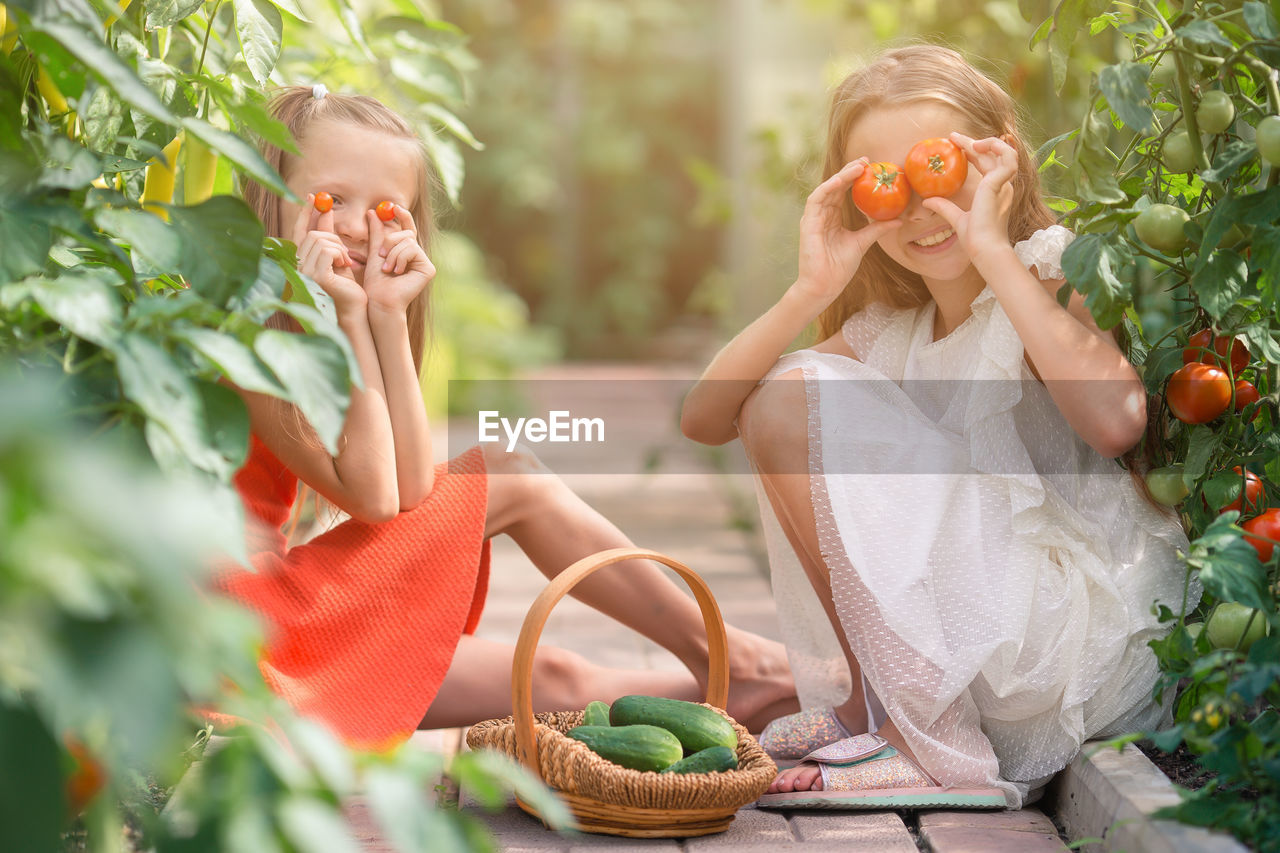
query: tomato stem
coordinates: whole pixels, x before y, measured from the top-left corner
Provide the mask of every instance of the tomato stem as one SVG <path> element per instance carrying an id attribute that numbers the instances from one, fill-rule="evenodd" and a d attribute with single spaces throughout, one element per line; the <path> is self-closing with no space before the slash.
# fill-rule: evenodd
<path id="1" fill-rule="evenodd" d="M 199 59 L 195 73 L 195 77 L 201 73 L 205 59 L 212 29 L 216 14 L 220 6 L 221 0 L 215 0 L 214 4 L 209 13 L 208 21 Z"/>

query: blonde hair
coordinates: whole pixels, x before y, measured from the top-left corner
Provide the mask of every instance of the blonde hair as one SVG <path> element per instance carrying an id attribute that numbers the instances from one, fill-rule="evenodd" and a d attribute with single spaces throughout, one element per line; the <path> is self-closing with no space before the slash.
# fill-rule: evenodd
<path id="1" fill-rule="evenodd" d="M 945 105 L 963 116 L 968 134 L 977 138 L 1002 137 L 1016 149 L 1020 165 L 1013 180 L 1014 198 L 1008 226 L 1010 241 L 1020 241 L 1057 220 L 1043 200 L 1037 168 L 1031 153 L 1019 132 L 1018 107 L 1011 96 L 954 50 L 936 45 L 920 44 L 888 50 L 866 66 L 848 75 L 837 87 L 832 98 L 822 179 L 830 178 L 845 165 L 848 142 L 855 124 L 877 107 L 929 102 Z M 877 244 L 871 248 L 843 292 L 818 318 L 818 340 L 824 340 L 837 333 L 849 317 L 871 303 L 880 302 L 895 308 L 911 308 L 924 304 L 931 298 L 920 276 L 899 266 Z M 857 229 L 867 224 L 867 218 L 846 197 L 844 215 L 846 227 Z"/>
<path id="2" fill-rule="evenodd" d="M 271 99 L 269 107 L 271 114 L 283 123 L 300 144 L 304 142 L 309 129 L 315 122 L 324 121 L 347 123 L 378 131 L 413 144 L 419 154 L 417 182 L 409 209 L 417 228 L 419 243 L 428 254 L 434 230 L 432 197 L 433 175 L 426 151 L 417 135 L 407 122 L 379 101 L 369 96 L 329 93 L 317 99 L 311 87 L 294 86 L 278 89 Z M 269 236 L 288 237 L 281 216 L 279 198 L 262 184 L 246 178 L 241 188 L 243 199 L 257 214 Z M 430 285 L 408 306 L 407 316 L 411 349 L 415 366 L 421 373 L 427 338 Z M 285 178 L 297 156 L 261 139 L 258 146 L 265 160 Z M 296 326 L 288 316 L 277 314 L 266 322 L 273 328 L 296 330 Z"/>

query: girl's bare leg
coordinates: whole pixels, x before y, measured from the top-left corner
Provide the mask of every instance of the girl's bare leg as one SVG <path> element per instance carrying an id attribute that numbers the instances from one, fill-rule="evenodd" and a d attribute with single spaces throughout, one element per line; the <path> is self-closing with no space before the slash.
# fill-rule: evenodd
<path id="1" fill-rule="evenodd" d="M 694 701 L 702 699 L 698 685 L 689 673 L 668 673 L 651 670 L 620 670 L 595 665 L 579 654 L 554 647 L 540 646 L 535 653 L 532 678 L 534 712 L 581 709 L 594 700 L 612 701 L 623 695 L 634 693 L 666 696 Z M 460 640 L 446 677 L 420 727 L 425 728 L 459 727 L 473 724 L 478 720 L 507 717 L 512 714 L 511 676 L 515 647 L 465 634 Z"/>
<path id="2" fill-rule="evenodd" d="M 633 546 L 629 539 L 551 473 L 529 452 L 521 449 L 513 453 L 488 448 L 489 499 L 485 536 L 508 533 L 541 571 L 549 578 L 583 557 L 607 549 Z M 708 679 L 708 648 L 701 612 L 695 601 L 653 563 L 639 559 L 614 565 L 577 585 L 572 595 L 670 650 L 692 672 L 701 693 Z M 755 732 L 773 717 L 798 709 L 793 682 L 782 645 L 732 626 L 727 626 L 730 655 L 730 697 L 728 713 Z M 636 688 L 625 692 L 646 692 Z"/>
<path id="3" fill-rule="evenodd" d="M 807 404 L 799 370 L 784 374 L 758 390 L 745 404 L 740 422 L 740 434 L 749 455 L 758 470 L 774 511 L 832 624 L 848 663 L 852 678 L 852 691 L 849 699 L 835 710 L 837 716 L 850 732 L 866 732 L 870 728 L 860 666 L 848 643 L 845 631 L 834 608 L 829 569 L 821 555 L 814 516 L 810 479 L 808 472 Z M 783 770 L 769 789 L 770 793 L 821 789 L 821 775 L 815 766 Z M 891 720 L 887 720 L 876 732 L 909 757 L 914 757 Z"/>

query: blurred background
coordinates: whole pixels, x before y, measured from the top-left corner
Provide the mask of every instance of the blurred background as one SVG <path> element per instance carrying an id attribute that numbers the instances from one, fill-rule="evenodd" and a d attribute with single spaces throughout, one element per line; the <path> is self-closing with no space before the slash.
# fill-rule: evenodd
<path id="1" fill-rule="evenodd" d="M 461 148 L 465 176 L 456 209 L 443 211 L 445 227 L 479 252 L 468 252 L 467 276 L 481 275 L 522 302 L 531 325 L 528 354 L 536 358 L 660 360 L 703 364 L 721 343 L 770 304 L 794 278 L 796 228 L 804 198 L 817 182 L 829 89 L 854 66 L 882 46 L 922 39 L 958 47 L 979 62 L 1024 104 L 1033 147 L 1078 125 L 1085 103 L 1077 90 L 1055 95 L 1047 52 L 1026 49 L 1032 29 L 1019 12 L 1017 0 L 863 0 L 719 0 L 691 3 L 681 0 L 441 0 L 437 12 L 467 35 L 467 49 L 480 64 L 458 113 L 485 148 Z"/>

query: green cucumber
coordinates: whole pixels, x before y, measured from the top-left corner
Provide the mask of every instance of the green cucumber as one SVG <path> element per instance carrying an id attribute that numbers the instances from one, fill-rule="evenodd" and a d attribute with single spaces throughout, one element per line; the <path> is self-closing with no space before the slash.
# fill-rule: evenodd
<path id="1" fill-rule="evenodd" d="M 665 768 L 661 773 L 673 773 L 686 774 L 720 772 L 738 769 L 738 760 L 735 751 L 725 746 L 713 746 L 697 752 Z"/>
<path id="2" fill-rule="evenodd" d="M 590 726 L 582 725 L 567 731 L 568 736 L 583 743 L 590 749 L 606 759 L 621 766 L 640 771 L 660 771 L 681 759 L 683 752 L 680 742 L 674 734 L 657 726 L 645 725 L 603 726 Z"/>
<path id="3" fill-rule="evenodd" d="M 582 725 L 610 727 L 609 712 L 609 705 L 602 701 L 592 701 L 586 707 L 583 714 Z"/>
<path id="4" fill-rule="evenodd" d="M 687 755 L 715 746 L 723 746 L 737 750 L 737 736 L 733 727 L 726 718 L 707 707 L 689 702 L 653 696 L 629 695 L 617 699 L 610 708 L 610 720 L 613 726 L 644 724 L 665 728 L 677 737 Z"/>

